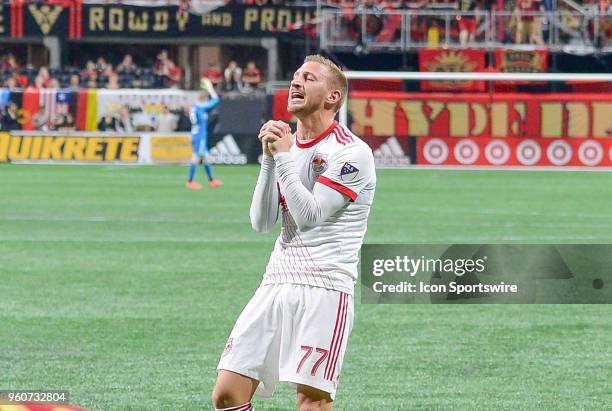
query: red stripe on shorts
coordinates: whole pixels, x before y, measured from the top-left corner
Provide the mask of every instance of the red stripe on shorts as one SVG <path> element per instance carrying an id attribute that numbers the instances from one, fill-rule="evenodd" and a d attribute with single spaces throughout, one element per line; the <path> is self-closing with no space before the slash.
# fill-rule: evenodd
<path id="1" fill-rule="evenodd" d="M 325 379 L 331 380 L 330 374 L 333 374 L 332 368 L 332 364 L 334 359 L 334 354 L 337 346 L 339 342 L 339 337 L 343 326 L 342 324 L 346 315 L 346 304 L 345 304 L 347 296 L 344 292 L 340 292 L 337 315 L 332 340 L 330 344 L 329 351 L 330 354 L 328 358 L 326 366 L 324 375 Z"/>

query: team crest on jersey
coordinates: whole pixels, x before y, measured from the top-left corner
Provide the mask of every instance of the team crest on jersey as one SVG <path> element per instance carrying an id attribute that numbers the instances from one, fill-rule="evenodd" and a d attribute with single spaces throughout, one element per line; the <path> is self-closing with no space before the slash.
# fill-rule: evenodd
<path id="1" fill-rule="evenodd" d="M 316 173 L 320 173 L 324 172 L 327 168 L 328 167 L 327 158 L 327 154 L 317 153 L 313 156 L 312 163 L 313 171 Z"/>
<path id="2" fill-rule="evenodd" d="M 359 169 L 358 169 L 353 165 L 347 162 L 342 166 L 340 173 L 340 176 L 342 181 L 351 181 L 355 179 L 359 172 Z"/>
<path id="3" fill-rule="evenodd" d="M 233 338 L 229 338 L 225 346 L 222 356 L 229 354 L 233 347 Z"/>

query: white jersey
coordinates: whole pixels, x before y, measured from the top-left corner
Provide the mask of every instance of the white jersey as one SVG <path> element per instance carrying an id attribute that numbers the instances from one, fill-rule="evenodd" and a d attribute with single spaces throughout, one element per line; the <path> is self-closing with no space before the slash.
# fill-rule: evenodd
<path id="1" fill-rule="evenodd" d="M 350 199 L 346 205 L 319 225 L 300 230 L 294 221 L 287 207 L 281 192 L 282 228 L 267 266 L 263 281 L 264 284 L 281 283 L 305 284 L 340 291 L 352 295 L 357 276 L 358 255 L 367 227 L 367 220 L 374 197 L 376 181 L 374 159 L 370 147 L 340 123 L 334 122 L 320 137 L 301 143 L 296 137 L 290 151 L 291 158 L 297 167 L 301 182 L 311 192 L 316 184 L 323 184 L 341 193 Z"/>

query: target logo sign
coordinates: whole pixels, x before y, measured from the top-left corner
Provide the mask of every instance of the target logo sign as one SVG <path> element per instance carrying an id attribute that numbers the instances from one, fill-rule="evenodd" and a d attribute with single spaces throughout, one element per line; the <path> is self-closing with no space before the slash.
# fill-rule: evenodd
<path id="1" fill-rule="evenodd" d="M 428 141 L 425 145 L 423 149 L 423 154 L 427 162 L 434 164 L 440 164 L 446 161 L 448 157 L 449 152 L 447 144 L 443 140 L 435 138 Z"/>
<path id="2" fill-rule="evenodd" d="M 489 142 L 485 148 L 485 156 L 488 162 L 494 165 L 501 165 L 505 164 L 508 160 L 510 156 L 510 149 L 508 145 L 505 141 L 501 140 L 494 140 Z"/>
<path id="3" fill-rule="evenodd" d="M 581 144 L 578 151 L 578 156 L 581 163 L 587 166 L 596 166 L 602 161 L 604 153 L 603 149 L 600 143 L 596 141 L 590 140 L 591 141 L 586 141 Z"/>
<path id="4" fill-rule="evenodd" d="M 572 148 L 569 143 L 561 140 L 556 140 L 548 146 L 547 151 L 547 156 L 550 162 L 554 165 L 559 166 L 563 166 L 567 164 L 571 159 L 573 153 Z"/>
<path id="5" fill-rule="evenodd" d="M 479 148 L 477 144 L 471 140 L 465 139 L 457 143 L 454 149 L 454 155 L 457 161 L 462 164 L 467 165 L 473 164 L 478 158 L 479 154 Z"/>
<path id="6" fill-rule="evenodd" d="M 426 164 L 439 165 L 504 167 L 509 166 L 538 167 L 543 166 L 565 167 L 570 166 L 595 167 L 612 167 L 612 139 L 601 139 L 590 137 L 581 139 L 561 138 L 517 138 L 481 137 L 455 138 L 437 137 L 417 140 L 417 150 L 418 161 Z"/>
<path id="7" fill-rule="evenodd" d="M 516 151 L 517 158 L 520 164 L 528 166 L 533 165 L 540 161 L 541 155 L 541 149 L 538 143 L 533 140 L 525 140 L 518 145 Z"/>

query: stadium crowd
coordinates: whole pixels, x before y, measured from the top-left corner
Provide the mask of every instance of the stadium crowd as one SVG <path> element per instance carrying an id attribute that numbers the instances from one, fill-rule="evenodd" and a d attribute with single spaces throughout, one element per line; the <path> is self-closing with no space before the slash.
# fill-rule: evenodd
<path id="1" fill-rule="evenodd" d="M 131 54 L 125 54 L 118 64 L 113 65 L 106 57 L 101 56 L 94 60 L 87 60 L 82 67 L 68 66 L 61 68 L 50 68 L 46 66 L 35 67 L 29 64 L 23 65 L 18 62 L 14 54 L 8 53 L 0 57 L 0 83 L 3 87 L 13 89 L 26 89 L 31 87 L 40 89 L 49 88 L 68 88 L 73 90 L 84 88 L 118 89 L 123 88 L 183 88 L 183 71 L 174 61 L 169 58 L 167 50 L 161 50 L 157 55 L 155 62 L 148 66 L 141 66 L 136 64 Z M 211 79 L 218 92 L 233 91 L 247 92 L 260 88 L 263 83 L 263 74 L 254 61 L 248 61 L 244 68 L 240 67 L 237 61 L 232 59 L 222 71 L 218 63 L 210 63 L 208 68 L 200 76 Z"/>
<path id="2" fill-rule="evenodd" d="M 545 31 L 550 37 L 550 21 L 555 19 L 551 13 L 555 11 L 562 12 L 555 23 L 565 28 L 568 43 L 574 38 L 586 44 L 593 43 L 603 45 L 609 45 L 612 38 L 612 0 L 587 0 L 575 2 L 544 0 L 513 0 L 509 1 L 489 0 L 462 0 L 458 1 L 438 0 L 411 1 L 407 0 L 330 0 L 323 3 L 341 10 L 343 14 L 342 22 L 344 34 L 358 42 L 364 39 L 368 42 L 396 42 L 401 36 L 400 30 L 401 18 L 394 10 L 408 9 L 425 11 L 429 9 L 448 10 L 453 14 L 444 15 L 411 14 L 410 41 L 426 43 L 431 47 L 437 47 L 449 28 L 445 19 L 451 16 L 450 37 L 465 46 L 472 42 L 483 39 L 483 14 L 491 12 L 501 12 L 491 24 L 497 26 L 497 40 L 507 44 L 531 44 L 541 46 L 546 44 Z M 597 34 L 595 30 L 595 18 L 589 17 L 599 15 Z M 367 13 L 365 26 L 362 22 L 364 12 Z M 364 26 L 366 35 L 361 35 Z M 462 14 L 455 14 L 458 10 Z"/>

